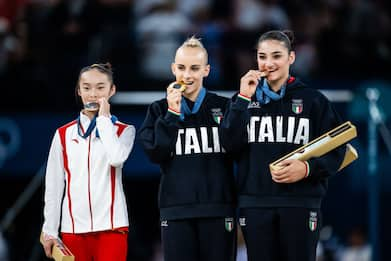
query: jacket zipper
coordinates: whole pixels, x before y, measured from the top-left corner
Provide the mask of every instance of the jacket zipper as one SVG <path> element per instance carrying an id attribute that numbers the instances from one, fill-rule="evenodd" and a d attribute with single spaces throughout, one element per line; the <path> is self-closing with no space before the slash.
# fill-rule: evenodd
<path id="1" fill-rule="evenodd" d="M 92 211 L 91 196 L 91 192 L 90 187 L 91 189 L 90 181 L 91 177 L 90 160 L 90 153 L 91 141 L 91 137 L 92 135 L 89 136 L 88 153 L 88 194 L 89 206 L 91 222 L 91 231 L 93 231 L 93 216 Z"/>

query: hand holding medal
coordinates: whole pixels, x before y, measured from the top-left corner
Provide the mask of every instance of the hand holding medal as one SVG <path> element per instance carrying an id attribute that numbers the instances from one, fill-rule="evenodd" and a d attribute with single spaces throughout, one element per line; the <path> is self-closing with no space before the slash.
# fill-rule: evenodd
<path id="1" fill-rule="evenodd" d="M 174 82 L 170 84 L 167 88 L 167 99 L 168 107 L 174 111 L 179 112 L 180 112 L 180 106 L 182 97 L 182 93 L 185 91 L 186 87 L 186 86 L 183 81 L 179 82 Z"/>
<path id="2" fill-rule="evenodd" d="M 241 78 L 240 87 L 240 94 L 241 94 L 246 97 L 251 97 L 253 96 L 260 81 L 262 77 L 266 77 L 268 73 L 267 71 L 251 70 L 250 70 Z"/>

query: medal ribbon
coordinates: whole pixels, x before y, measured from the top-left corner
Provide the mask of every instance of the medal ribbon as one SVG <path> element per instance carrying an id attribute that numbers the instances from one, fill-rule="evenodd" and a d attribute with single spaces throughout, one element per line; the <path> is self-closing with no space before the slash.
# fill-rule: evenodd
<path id="1" fill-rule="evenodd" d="M 181 104 L 181 113 L 180 118 L 182 121 L 184 120 L 186 115 L 196 114 L 199 110 L 205 97 L 206 93 L 206 89 L 203 87 L 202 86 L 200 91 L 193 107 L 191 111 L 189 107 L 187 104 L 185 99 L 183 98 L 182 97 Z"/>
<path id="2" fill-rule="evenodd" d="M 83 135 L 82 132 L 82 126 L 80 120 L 80 115 L 77 119 L 78 125 L 78 133 L 82 138 L 86 138 L 89 137 L 93 130 L 96 126 L 96 121 L 97 115 L 95 115 L 93 119 L 91 121 L 85 133 Z M 111 120 L 113 124 L 118 120 L 116 116 L 112 115 L 111 118 Z M 98 129 L 96 129 L 96 136 L 97 138 L 101 137 L 99 135 Z"/>
<path id="3" fill-rule="evenodd" d="M 268 104 L 271 100 L 276 101 L 281 99 L 284 97 L 286 89 L 286 84 L 283 85 L 280 90 L 280 94 L 276 93 L 277 92 L 272 91 L 266 80 L 263 77 L 263 81 L 257 87 L 256 92 L 256 96 L 257 100 L 261 105 Z"/>

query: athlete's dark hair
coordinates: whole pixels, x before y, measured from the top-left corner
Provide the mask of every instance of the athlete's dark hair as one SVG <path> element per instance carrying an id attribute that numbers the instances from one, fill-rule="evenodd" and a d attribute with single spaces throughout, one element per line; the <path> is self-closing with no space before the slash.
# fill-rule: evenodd
<path id="1" fill-rule="evenodd" d="M 266 32 L 259 37 L 257 44 L 258 47 L 260 43 L 266 40 L 274 40 L 278 41 L 283 42 L 285 46 L 288 50 L 288 52 L 290 52 L 294 50 L 294 34 L 292 31 L 288 30 L 278 31 L 280 30 L 272 30 L 274 31 L 270 31 Z"/>
<path id="2" fill-rule="evenodd" d="M 79 83 L 81 74 L 82 74 L 87 71 L 94 69 L 95 69 L 104 74 L 106 74 L 110 82 L 113 83 L 113 72 L 111 64 L 107 62 L 108 63 L 99 63 L 86 66 L 82 68 L 79 74 L 78 81 L 78 85 Z"/>

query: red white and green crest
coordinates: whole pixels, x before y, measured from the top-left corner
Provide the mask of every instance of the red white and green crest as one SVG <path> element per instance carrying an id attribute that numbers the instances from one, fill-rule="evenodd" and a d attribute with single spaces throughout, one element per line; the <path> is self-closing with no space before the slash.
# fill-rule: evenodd
<path id="1" fill-rule="evenodd" d="M 225 218 L 225 227 L 226 231 L 231 232 L 233 230 L 234 226 L 234 222 L 233 218 Z"/>
<path id="2" fill-rule="evenodd" d="M 214 116 L 214 119 L 217 124 L 220 124 L 222 119 L 223 119 L 223 116 Z"/>
<path id="3" fill-rule="evenodd" d="M 317 212 L 310 211 L 312 212 L 310 212 L 309 221 L 309 228 L 311 231 L 315 231 L 317 227 Z"/>
<path id="4" fill-rule="evenodd" d="M 292 102 L 292 111 L 296 114 L 300 114 L 303 110 L 303 100 L 301 99 L 293 99 Z"/>
<path id="5" fill-rule="evenodd" d="M 212 108 L 211 110 L 212 116 L 214 120 L 217 124 L 220 124 L 223 118 L 223 114 L 221 108 Z"/>

